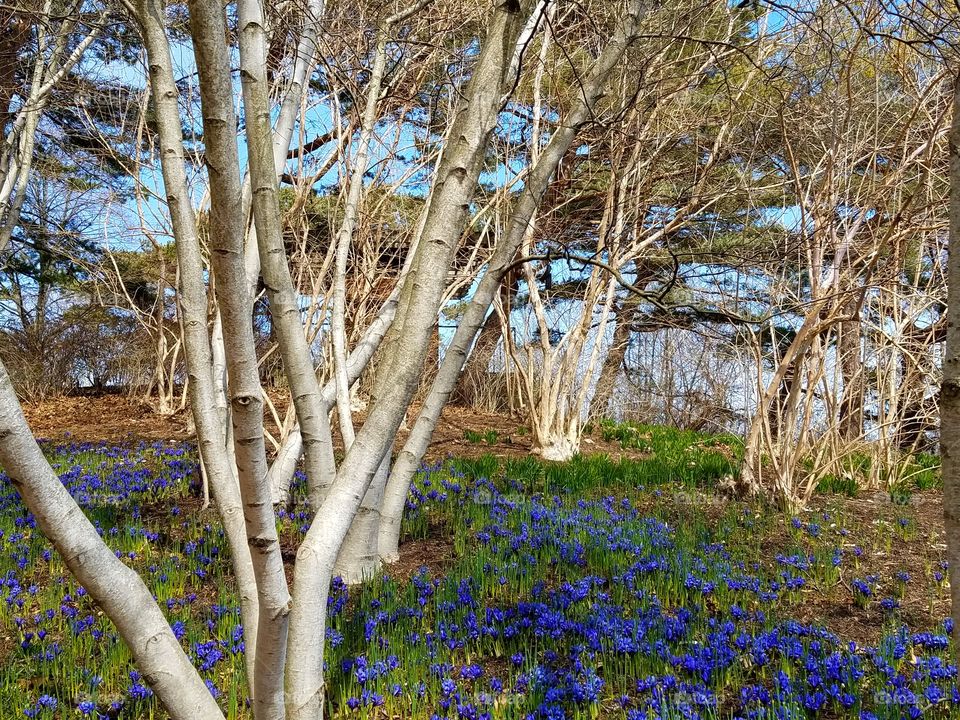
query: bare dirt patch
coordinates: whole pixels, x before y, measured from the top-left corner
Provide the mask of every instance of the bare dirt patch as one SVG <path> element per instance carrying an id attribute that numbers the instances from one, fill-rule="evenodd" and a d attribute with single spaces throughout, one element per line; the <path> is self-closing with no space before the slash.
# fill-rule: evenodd
<path id="1" fill-rule="evenodd" d="M 425 539 L 415 540 L 409 540 L 401 544 L 399 550 L 399 560 L 384 567 L 384 572 L 400 584 L 406 584 L 416 575 L 420 572 L 421 568 L 426 568 L 431 577 L 442 577 L 453 563 L 455 558 L 454 546 L 452 540 L 447 537 L 430 537 Z"/>
<path id="2" fill-rule="evenodd" d="M 935 573 L 943 571 L 940 563 L 946 560 L 946 550 L 942 498 L 937 490 L 914 494 L 909 504 L 895 504 L 886 493 L 864 494 L 856 497 L 816 496 L 802 520 L 819 524 L 825 535 L 847 531 L 843 536 L 835 536 L 845 555 L 840 582 L 828 588 L 805 587 L 803 601 L 795 606 L 794 613 L 798 621 L 822 625 L 846 642 L 853 642 L 862 647 L 876 644 L 891 620 L 902 622 L 915 631 L 936 631 L 950 612 L 948 593 L 935 592 Z M 780 530 L 764 538 L 771 555 L 792 547 L 787 518 L 780 518 Z M 876 593 L 866 607 L 861 608 L 855 603 L 854 579 L 864 580 L 870 576 L 877 576 Z M 895 597 L 899 605 L 891 614 L 879 606 L 880 599 Z M 908 582 L 899 583 L 896 576 L 903 571 L 909 574 Z"/>
<path id="3" fill-rule="evenodd" d="M 182 412 L 171 416 L 160 415 L 146 404 L 123 395 L 108 395 L 93 396 L 67 396 L 24 405 L 25 415 L 36 437 L 50 439 L 89 442 L 118 442 L 142 440 L 185 440 L 189 437 L 186 432 L 188 420 L 187 414 Z"/>
<path id="4" fill-rule="evenodd" d="M 182 411 L 172 415 L 160 415 L 144 401 L 117 394 L 68 396 L 24 405 L 24 412 L 35 435 L 40 438 L 87 442 L 127 442 L 141 440 L 191 440 L 188 412 Z M 440 460 L 449 456 L 476 457 L 488 454 L 501 458 L 525 456 L 532 453 L 532 442 L 521 418 L 482 412 L 458 406 L 447 406 L 443 412 L 426 457 L 428 461 Z M 643 457 L 643 452 L 622 449 L 618 443 L 605 441 L 597 432 L 585 436 L 582 448 L 583 453 L 604 453 L 615 459 L 622 457 Z M 270 393 L 278 414 L 283 419 L 287 407 L 288 397 Z M 486 435 L 496 433 L 494 442 L 467 440 L 467 434 Z M 277 429 L 269 413 L 265 418 L 266 429 L 277 437 Z M 402 427 L 398 435 L 398 446 L 404 442 L 409 434 L 409 427 Z M 406 421 L 412 426 L 419 408 L 413 407 Z M 356 413 L 355 420 L 359 425 L 364 419 L 364 413 Z M 334 438 L 338 448 L 342 447 L 339 435 L 335 430 Z"/>

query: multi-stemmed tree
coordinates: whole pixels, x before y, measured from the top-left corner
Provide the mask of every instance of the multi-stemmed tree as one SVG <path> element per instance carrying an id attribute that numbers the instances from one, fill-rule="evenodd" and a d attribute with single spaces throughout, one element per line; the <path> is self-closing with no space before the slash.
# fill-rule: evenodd
<path id="1" fill-rule="evenodd" d="M 396 316 L 380 358 L 366 422 L 357 429 L 339 466 L 334 464 L 328 414 L 331 399 L 318 379 L 286 253 L 277 193 L 302 96 L 317 61 L 322 5 L 305 6 L 278 112 L 271 103 L 269 65 L 270 31 L 259 0 L 242 0 L 229 20 L 221 6 L 197 0 L 189 4 L 189 26 L 198 73 L 203 125 L 203 156 L 209 183 L 209 246 L 217 312 L 209 332 L 207 279 L 193 198 L 187 183 L 181 110 L 171 57 L 165 4 L 156 0 L 138 0 L 126 6 L 146 49 L 165 197 L 176 242 L 187 370 L 201 457 L 228 539 L 241 601 L 250 688 L 255 718 L 320 718 L 323 710 L 323 658 L 326 598 L 340 549 L 363 507 L 380 512 L 368 499 L 384 496 L 386 477 L 379 473 L 414 394 L 447 285 L 447 275 L 471 215 L 471 204 L 487 161 L 488 144 L 502 110 L 529 64 L 525 50 L 541 30 L 546 3 L 504 1 L 473 15 L 474 32 L 463 37 L 460 83 L 448 115 L 448 124 L 400 291 L 393 294 L 363 343 L 348 356 L 344 341 L 342 285 L 335 306 L 336 371 L 333 397 L 342 403 L 358 360 L 382 338 L 392 315 Z M 0 459 L 31 510 L 74 574 L 117 625 L 145 678 L 173 718 L 210 718 L 222 715 L 141 580 L 111 553 L 50 469 L 31 435 L 5 372 L 0 371 Z M 263 430 L 263 401 L 252 321 L 254 294 L 262 278 L 299 423 L 314 519 L 297 554 L 292 586 L 288 584 L 278 543 Z M 635 1 L 606 15 L 610 39 L 586 65 L 582 85 L 528 175 L 508 236 L 501 239 L 488 268 L 489 286 L 499 288 L 498 268 L 510 263 L 557 166 L 582 125 L 590 120 L 609 77 L 639 27 L 640 3 Z M 427 29 L 406 10 L 381 20 L 362 120 L 356 169 L 337 242 L 340 275 L 353 228 L 367 142 L 375 120 L 388 50 L 412 43 Z M 486 314 L 492 295 L 482 281 L 448 358 L 459 358 L 435 384 L 431 409 L 441 406 L 459 373 L 463 355 Z M 247 173 L 241 171 L 230 30 L 238 37 Z M 358 561 L 377 533 L 356 532 Z M 390 499 L 406 494 L 407 485 L 394 487 Z M 352 421 L 341 412 L 342 429 Z"/>

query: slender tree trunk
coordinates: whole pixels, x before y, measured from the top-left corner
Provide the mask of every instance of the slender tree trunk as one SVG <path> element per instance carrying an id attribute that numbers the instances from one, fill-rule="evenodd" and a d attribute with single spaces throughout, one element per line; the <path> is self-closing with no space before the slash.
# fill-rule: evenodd
<path id="1" fill-rule="evenodd" d="M 952 122 L 949 135 L 949 179 L 950 185 L 949 224 L 948 293 L 946 343 L 940 398 L 942 471 L 944 492 L 944 516 L 947 540 L 952 609 L 954 645 L 952 650 L 960 661 L 960 76 L 954 80 L 954 91 L 952 107 Z"/>
<path id="2" fill-rule="evenodd" d="M 148 56 L 151 87 L 156 110 L 156 119 L 165 192 L 175 237 L 179 272 L 179 306 L 186 350 L 187 379 L 201 460 L 207 480 L 212 488 L 228 541 L 240 598 L 246 652 L 248 680 L 252 694 L 255 671 L 251 658 L 255 657 L 259 614 L 257 588 L 244 520 L 242 503 L 232 461 L 225 447 L 221 419 L 217 413 L 218 382 L 213 373 L 213 360 L 207 326 L 207 293 L 203 275 L 203 263 L 189 190 L 187 186 L 178 98 L 166 29 L 163 20 L 165 7 L 162 0 L 142 0 L 136 10 Z"/>
<path id="3" fill-rule="evenodd" d="M 610 402 L 614 395 L 617 380 L 621 374 L 632 334 L 630 313 L 628 309 L 621 306 L 617 312 L 617 317 L 611 344 L 604 358 L 601 370 L 591 402 L 590 417 L 604 418 L 608 415 Z"/>
<path id="4" fill-rule="evenodd" d="M 288 154 L 301 104 L 304 89 L 312 76 L 317 64 L 317 38 L 320 20 L 325 10 L 325 0 L 307 0 L 298 7 L 303 12 L 303 22 L 290 79 L 285 91 L 272 136 L 273 163 L 277 183 L 286 167 Z M 249 294 L 254 295 L 260 271 L 260 247 L 256 223 L 250 224 L 249 218 L 253 197 L 251 180 L 248 173 L 242 185 L 240 208 L 246 232 L 243 255 Z M 221 382 L 217 396 L 217 403 L 222 419 L 223 434 L 231 459 L 233 459 L 233 442 L 229 408 L 226 401 L 227 387 L 227 374 L 220 313 L 217 307 L 210 339 L 214 358 L 214 374 Z M 317 420 L 317 433 L 322 438 L 326 426 L 326 436 L 317 449 L 317 463 L 331 463 L 329 472 L 315 473 L 309 484 L 322 482 L 322 477 L 333 476 L 333 452 L 328 419 Z M 310 487 L 310 494 L 315 497 L 323 491 L 318 487 Z M 287 482 L 292 478 L 292 470 Z"/>
<path id="5" fill-rule="evenodd" d="M 360 376 L 379 347 L 395 316 L 399 294 L 396 290 L 385 302 L 378 315 L 368 328 L 366 333 L 350 355 L 347 362 L 348 380 L 351 387 Z M 286 505 L 290 503 L 289 489 L 302 448 L 302 437 L 300 433 L 299 424 L 295 424 L 283 441 L 269 472 L 269 481 L 275 505 Z M 334 466 L 331 459 L 329 477 L 324 477 L 317 487 L 310 489 L 312 507 L 318 507 L 333 480 Z M 322 416 L 329 424 L 328 415 L 336 400 L 336 382 L 332 379 L 325 384 L 322 392 L 323 412 Z M 333 446 L 331 442 L 327 451 L 333 458 Z"/>
<path id="6" fill-rule="evenodd" d="M 250 181 L 261 272 L 269 299 L 272 321 L 297 414 L 306 463 L 306 470 L 311 487 L 319 487 L 320 479 L 332 472 L 333 462 L 329 422 L 321 401 L 321 393 L 303 326 L 298 296 L 291 277 L 284 247 L 277 191 L 277 176 L 272 144 L 273 136 L 270 120 L 266 71 L 266 40 L 259 0 L 241 0 L 238 4 L 241 73 L 247 131 Z"/>
<path id="7" fill-rule="evenodd" d="M 840 324 L 837 345 L 843 387 L 839 413 L 839 432 L 842 439 L 848 442 L 855 442 L 863 437 L 863 380 L 861 354 L 861 326 L 859 320 L 846 320 Z M 853 299 L 843 311 L 848 315 L 856 309 L 857 303 Z"/>
<path id="8" fill-rule="evenodd" d="M 0 363 L 0 462 L 36 520 L 40 529 L 51 542 L 71 572 L 115 625 L 129 649 L 138 668 L 171 717 L 176 720 L 223 719 L 221 711 L 173 633 L 167 620 L 139 575 L 115 556 L 83 513 L 45 459 L 28 426 L 5 368 Z"/>
<path id="9" fill-rule="evenodd" d="M 352 415 L 349 374 L 347 364 L 346 297 L 346 277 L 349 254 L 358 218 L 363 190 L 363 181 L 368 171 L 368 157 L 378 110 L 383 80 L 386 72 L 388 33 L 394 24 L 401 22 L 423 8 L 430 0 L 423 0 L 402 11 L 385 19 L 378 32 L 373 64 L 367 88 L 367 96 L 362 116 L 357 151 L 352 170 L 344 210 L 344 218 L 336 238 L 336 255 L 331 322 L 333 352 L 334 356 L 334 376 L 339 423 L 345 451 L 349 450 L 355 438 Z"/>
<path id="10" fill-rule="evenodd" d="M 283 678 L 290 602 L 269 490 L 263 428 L 263 402 L 251 320 L 252 304 L 244 262 L 244 219 L 241 215 L 241 185 L 236 135 L 237 120 L 233 102 L 230 59 L 223 7 L 201 0 L 190 1 L 190 26 L 199 74 L 206 151 L 205 158 L 210 180 L 211 204 L 210 216 L 212 261 L 223 327 L 236 461 L 247 532 L 259 594 L 259 616 L 253 704 L 256 720 L 284 720 Z"/>
<path id="11" fill-rule="evenodd" d="M 74 18 L 66 18 L 61 21 L 58 30 L 59 35 L 48 58 L 42 52 L 37 55 L 29 94 L 25 101 L 4 142 L 5 146 L 0 154 L 6 162 L 0 172 L 0 251 L 4 250 L 9 243 L 14 229 L 18 226 L 34 156 L 34 149 L 39 121 L 45 110 L 52 90 L 77 64 L 100 33 L 108 12 L 104 10 L 91 24 L 89 32 L 67 54 L 67 36 L 75 32 L 77 23 Z M 46 20 L 50 19 L 52 7 L 48 0 L 42 13 Z M 39 37 L 48 29 L 41 23 L 37 23 Z"/>
<path id="12" fill-rule="evenodd" d="M 336 262 L 334 276 L 331 326 L 334 361 L 334 375 L 339 425 L 345 451 L 349 449 L 355 439 L 347 368 L 346 295 L 346 278 L 349 256 L 363 192 L 363 180 L 367 172 L 368 158 L 387 60 L 387 31 L 395 19 L 389 18 L 378 33 L 373 64 L 367 90 L 367 96 L 362 116 L 357 150 L 350 178 L 344 210 L 344 218 L 336 238 Z"/>

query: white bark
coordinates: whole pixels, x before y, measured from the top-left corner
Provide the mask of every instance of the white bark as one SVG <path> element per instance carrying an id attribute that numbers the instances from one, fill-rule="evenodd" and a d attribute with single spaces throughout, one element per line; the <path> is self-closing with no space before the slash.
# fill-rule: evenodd
<path id="1" fill-rule="evenodd" d="M 272 138 L 273 163 L 277 182 L 284 171 L 296 121 L 300 109 L 304 90 L 317 65 L 317 39 L 320 20 L 325 12 L 325 2 L 321 0 L 307 0 L 302 7 L 303 21 L 292 73 L 284 94 Z M 241 209 L 247 231 L 244 246 L 244 267 L 250 294 L 255 291 L 261 268 L 257 225 L 249 223 L 250 210 L 253 201 L 251 180 L 248 173 L 244 178 L 241 193 Z M 219 307 L 215 315 L 211 340 L 214 356 L 215 376 L 220 377 L 222 384 L 217 398 L 223 420 L 223 428 L 227 446 L 232 458 L 232 441 L 228 408 L 226 403 L 227 377 Z M 328 437 L 317 443 L 317 463 L 333 463 L 332 439 L 329 435 L 329 422 L 326 422 Z M 320 490 L 314 486 L 310 493 L 317 497 Z M 323 429 L 321 420 L 316 431 L 322 436 Z M 292 479 L 292 474 L 286 478 L 287 483 Z"/>
<path id="2" fill-rule="evenodd" d="M 281 104 L 279 114 L 273 130 L 272 147 L 275 177 L 278 182 L 285 167 L 304 90 L 317 67 L 318 55 L 317 41 L 320 21 L 325 11 L 325 2 L 321 0 L 307 0 L 303 7 L 303 23 L 294 61 L 294 67 Z M 310 456 L 307 467 L 310 506 L 318 508 L 335 474 L 335 465 L 332 436 L 327 407 L 311 417 L 309 438 L 306 442 Z M 292 441 L 297 447 L 282 447 L 276 460 L 284 458 L 277 470 L 270 468 L 270 484 L 275 502 L 286 504 L 289 500 L 289 487 L 296 465 L 305 443 L 298 421 Z M 258 246 L 256 227 L 253 227 L 247 241 L 249 245 Z M 248 275 L 252 266 L 248 261 Z M 307 359 L 311 362 L 308 348 Z"/>
<path id="3" fill-rule="evenodd" d="M 321 395 L 303 325 L 297 292 L 290 274 L 285 250 L 278 202 L 276 164 L 271 143 L 274 134 L 271 128 L 266 71 L 266 38 L 259 0 L 241 0 L 238 4 L 241 72 L 247 128 L 247 144 L 254 216 L 262 275 L 270 303 L 272 321 L 297 414 L 306 462 L 306 471 L 311 487 L 318 487 L 322 478 L 330 476 L 333 460 L 331 449 L 329 421 L 321 402 Z M 319 506 L 320 498 L 313 496 L 314 508 Z"/>
<path id="4" fill-rule="evenodd" d="M 220 424 L 220 435 L 227 450 L 229 460 L 232 468 L 236 465 L 231 434 L 229 430 L 230 422 L 230 413 L 227 398 L 227 364 L 223 338 L 223 330 L 222 319 L 218 309 L 214 317 L 210 333 L 211 358 L 212 370 L 215 386 L 214 408 Z"/>
<path id="5" fill-rule="evenodd" d="M 361 120 L 357 152 L 354 160 L 344 210 L 344 218 L 336 238 L 336 261 L 334 273 L 333 302 L 331 321 L 336 399 L 340 430 L 346 452 L 350 449 L 355 437 L 350 398 L 348 374 L 346 366 L 347 352 L 346 319 L 346 277 L 348 260 L 363 190 L 363 180 L 367 172 L 369 149 L 376 120 L 381 88 L 386 66 L 387 31 L 394 20 L 390 17 L 378 34 L 373 65 L 367 89 L 367 96 Z"/>
<path id="6" fill-rule="evenodd" d="M 392 26 L 417 12 L 427 2 L 421 2 L 398 14 L 387 18 L 378 34 L 374 62 L 362 119 L 358 151 L 351 177 L 344 218 L 337 240 L 337 261 L 335 275 L 332 327 L 335 369 L 336 402 L 345 452 L 349 450 L 355 438 L 352 417 L 350 386 L 346 364 L 346 333 L 345 328 L 347 259 L 357 219 L 363 186 L 363 179 L 367 172 L 368 153 L 377 113 L 379 97 L 386 66 L 388 33 Z M 379 554 L 377 548 L 379 528 L 379 510 L 390 465 L 389 453 L 383 459 L 341 549 L 335 572 L 348 584 L 356 584 L 373 576 L 379 566 Z"/>
<path id="7" fill-rule="evenodd" d="M 302 93 L 317 66 L 317 39 L 320 21 L 325 11 L 325 0 L 306 0 L 301 9 L 303 20 L 290 80 L 286 87 L 270 142 L 272 150 L 273 166 L 278 180 L 285 169 L 296 120 L 301 107 Z M 255 224 L 248 226 L 244 249 L 244 263 L 248 280 L 252 287 L 256 286 L 260 270 L 260 255 L 258 239 L 259 231 Z M 247 223 L 253 198 L 250 173 L 245 176 L 242 191 L 242 210 Z M 262 46 L 263 61 L 260 67 L 261 82 L 266 86 L 265 72 L 267 37 L 262 23 L 258 23 L 262 40 L 258 41 Z M 248 13 L 255 12 L 262 17 L 262 10 L 258 10 L 260 2 L 247 5 Z"/>
<path id="8" fill-rule="evenodd" d="M 296 466 L 303 449 L 302 436 L 298 425 L 295 425 L 285 437 L 268 471 L 268 479 L 271 490 L 272 501 L 275 506 L 285 507 L 290 505 L 291 484 L 296 470 Z"/>
<path id="9" fill-rule="evenodd" d="M 579 449 L 579 439 L 573 440 L 565 434 L 559 434 L 551 433 L 541 441 L 538 454 L 545 460 L 556 462 L 566 462 L 572 459 Z"/>
<path id="10" fill-rule="evenodd" d="M 602 96 L 610 74 L 619 62 L 638 28 L 641 3 L 635 0 L 630 5 L 622 27 L 613 37 L 583 81 L 581 95 L 566 117 L 555 130 L 524 183 L 524 189 L 510 220 L 507 234 L 498 244 L 477 289 L 469 302 L 411 432 L 396 460 L 385 491 L 381 508 L 381 522 L 378 542 L 379 553 L 385 562 L 397 560 L 402 514 L 411 481 L 423 458 L 443 408 L 455 386 L 475 337 L 485 320 L 491 304 L 522 241 L 529 225 L 548 188 L 554 172 L 584 123 L 590 120 L 596 103 Z"/>
<path id="11" fill-rule="evenodd" d="M 368 365 L 372 357 L 379 347 L 395 316 L 400 293 L 395 290 L 384 304 L 374 321 L 370 324 L 364 337 L 350 355 L 346 364 L 349 385 L 353 385 Z M 302 450 L 302 440 L 298 423 L 291 430 L 284 439 L 270 470 L 270 483 L 275 504 L 288 505 L 290 501 L 289 490 L 293 475 Z M 324 385 L 322 392 L 323 407 L 325 415 L 329 412 L 336 400 L 336 382 L 332 379 Z M 321 502 L 332 481 L 331 476 L 310 492 Z M 332 457 L 332 441 L 328 449 Z M 311 506 L 317 506 L 312 500 Z"/>
<path id="12" fill-rule="evenodd" d="M 380 510 L 383 492 L 386 485 L 391 463 L 391 455 L 389 450 L 384 456 L 371 483 L 370 488 L 366 493 L 341 547 L 334 570 L 334 575 L 339 576 L 348 585 L 356 585 L 372 578 L 380 568 L 381 564 L 378 549 L 378 539 L 380 527 Z"/>
<path id="13" fill-rule="evenodd" d="M 491 13 L 487 34 L 471 78 L 457 108 L 452 125 L 452 143 L 439 166 L 409 282 L 410 290 L 401 297 L 408 307 L 397 310 L 404 323 L 387 372 L 379 373 L 374 403 L 338 473 L 337 479 L 327 496 L 298 553 L 294 579 L 294 598 L 287 661 L 287 720 L 315 720 L 323 716 L 323 652 L 326 604 L 334 563 L 363 498 L 396 433 L 416 389 L 423 362 L 422 348 L 427 346 L 436 322 L 448 269 L 468 216 L 470 202 L 474 195 L 490 136 L 496 124 L 506 73 L 524 18 L 511 9 L 512 3 L 502 3 Z"/>
<path id="14" fill-rule="evenodd" d="M 249 659 L 255 657 L 257 642 L 258 603 L 256 583 L 245 528 L 239 488 L 236 482 L 231 458 L 226 451 L 221 420 L 217 413 L 218 384 L 214 375 L 207 325 L 207 297 L 203 274 L 203 263 L 190 196 L 186 181 L 181 124 L 169 44 L 163 20 L 163 3 L 156 0 L 141 0 L 133 14 L 139 22 L 147 51 L 151 86 L 155 107 L 165 193 L 175 236 L 179 273 L 178 299 L 185 350 L 191 406 L 205 478 L 212 487 L 229 545 L 240 598 L 247 662 L 248 681 L 252 692 L 255 670 Z"/>
<path id="15" fill-rule="evenodd" d="M 54 546 L 71 572 L 115 625 L 131 652 L 138 668 L 170 716 L 176 720 L 222 719 L 223 715 L 203 681 L 184 652 L 149 590 L 136 572 L 124 565 L 107 546 L 47 463 L 28 426 L 5 368 L 0 363 L 0 462 L 36 520 L 40 529 Z"/>
<path id="16" fill-rule="evenodd" d="M 258 589 L 260 610 L 253 704 L 256 720 L 284 720 L 283 673 L 290 603 L 269 489 L 263 430 L 263 405 L 251 318 L 252 306 L 243 260 L 244 220 L 242 216 L 241 186 L 236 135 L 237 120 L 233 102 L 229 50 L 224 40 L 227 36 L 222 6 L 199 0 L 190 3 L 190 26 L 199 74 L 207 168 L 209 174 L 211 197 L 211 255 L 222 322 L 229 378 L 230 405 L 236 458 L 247 532 Z"/>
<path id="17" fill-rule="evenodd" d="M 76 30 L 77 19 L 67 17 L 61 20 L 49 57 L 44 56 L 46 26 L 51 25 L 52 3 L 48 0 L 44 6 L 42 15 L 47 22 L 42 26 L 38 25 L 38 40 L 41 49 L 36 58 L 30 90 L 3 144 L 16 150 L 5 156 L 7 163 L 0 172 L 0 253 L 7 248 L 13 231 L 17 227 L 32 166 L 37 127 L 47 105 L 51 91 L 76 65 L 100 33 L 102 25 L 109 11 L 104 10 L 92 24 L 89 31 L 68 56 L 63 57 L 69 36 Z"/>

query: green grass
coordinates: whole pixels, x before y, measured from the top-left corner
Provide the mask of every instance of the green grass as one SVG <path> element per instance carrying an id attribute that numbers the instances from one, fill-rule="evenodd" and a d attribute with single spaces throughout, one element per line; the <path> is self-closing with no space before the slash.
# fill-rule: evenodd
<path id="1" fill-rule="evenodd" d="M 464 431 L 464 439 L 468 442 L 475 444 L 485 443 L 489 445 L 495 445 L 499 440 L 499 436 L 497 432 L 491 429 L 483 432 L 475 431 L 469 429 Z"/>
<path id="2" fill-rule="evenodd" d="M 671 428 L 602 421 L 601 426 L 602 437 L 608 441 L 618 440 L 625 449 L 642 450 L 643 458 L 612 458 L 604 453 L 578 454 L 566 464 L 544 461 L 535 456 L 501 459 L 489 454 L 471 458 L 455 458 L 451 460 L 451 467 L 469 478 L 510 479 L 531 491 L 548 493 L 569 492 L 585 492 L 597 489 L 621 487 L 637 488 L 670 484 L 704 488 L 713 486 L 721 479 L 737 472 L 740 455 L 740 441 L 732 436 L 705 434 Z"/>

